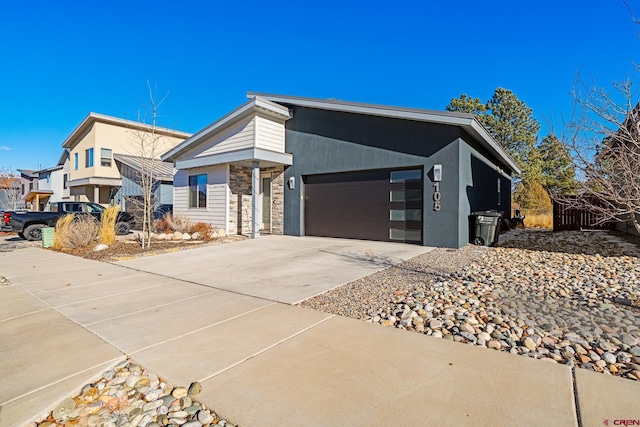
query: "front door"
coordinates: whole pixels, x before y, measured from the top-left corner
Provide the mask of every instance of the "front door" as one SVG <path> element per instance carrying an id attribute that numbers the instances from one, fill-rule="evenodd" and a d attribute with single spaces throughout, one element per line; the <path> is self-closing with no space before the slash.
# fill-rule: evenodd
<path id="1" fill-rule="evenodd" d="M 260 185 L 259 204 L 260 212 L 259 216 L 260 220 L 260 230 L 270 231 L 271 225 L 271 175 L 261 175 L 260 181 Z"/>

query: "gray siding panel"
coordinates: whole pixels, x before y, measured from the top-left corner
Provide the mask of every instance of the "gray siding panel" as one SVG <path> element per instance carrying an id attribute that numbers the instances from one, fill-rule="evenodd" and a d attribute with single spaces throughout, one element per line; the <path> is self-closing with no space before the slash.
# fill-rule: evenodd
<path id="1" fill-rule="evenodd" d="M 284 152 L 285 146 L 285 132 L 284 123 L 279 123 L 269 119 L 257 115 L 256 120 L 256 147 L 278 152 Z"/>
<path id="2" fill-rule="evenodd" d="M 216 228 L 221 228 L 227 230 L 228 225 L 227 201 L 228 197 L 227 166 L 217 166 L 213 167 L 194 170 L 179 170 L 174 177 L 174 190 L 173 194 L 174 202 L 174 213 L 184 215 L 188 217 L 195 222 L 203 222 L 211 224 Z M 207 173 L 207 204 L 206 208 L 188 208 L 189 198 L 188 176 L 202 174 Z"/>
<path id="3" fill-rule="evenodd" d="M 255 124 L 255 120 L 252 118 L 243 121 L 219 133 L 214 135 L 206 142 L 199 146 L 197 150 L 189 154 L 187 157 L 196 157 L 205 156 L 239 150 L 253 147 L 254 143 Z"/>

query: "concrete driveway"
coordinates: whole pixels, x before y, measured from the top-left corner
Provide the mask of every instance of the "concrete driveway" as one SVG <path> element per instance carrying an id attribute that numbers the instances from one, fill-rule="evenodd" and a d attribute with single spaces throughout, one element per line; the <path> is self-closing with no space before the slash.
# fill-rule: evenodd
<path id="1" fill-rule="evenodd" d="M 433 248 L 406 244 L 326 238 L 283 236 L 261 236 L 260 238 L 228 244 L 214 245 L 191 250 L 174 252 L 151 257 L 118 262 L 117 264 L 136 270 L 154 273 L 219 289 L 278 302 L 293 304 L 428 251 Z"/>

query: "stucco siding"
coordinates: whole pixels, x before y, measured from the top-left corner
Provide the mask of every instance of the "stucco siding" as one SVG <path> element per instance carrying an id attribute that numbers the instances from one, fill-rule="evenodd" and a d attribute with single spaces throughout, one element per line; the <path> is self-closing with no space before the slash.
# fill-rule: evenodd
<path id="1" fill-rule="evenodd" d="M 70 152 L 71 165 L 70 166 L 70 180 L 75 180 L 95 176 L 95 167 L 86 167 L 85 159 L 86 151 L 90 148 L 94 148 L 94 166 L 95 164 L 95 148 L 96 128 L 95 123 L 82 137 Z M 75 159 L 77 154 L 77 170 Z"/>
<path id="2" fill-rule="evenodd" d="M 179 170 L 174 176 L 173 201 L 173 210 L 175 214 L 185 215 L 195 222 L 203 222 L 211 224 L 216 228 L 221 228 L 228 232 L 228 220 L 227 203 L 229 191 L 228 189 L 227 166 L 223 165 L 214 167 L 188 170 Z M 207 196 L 206 207 L 202 208 L 189 208 L 189 175 L 207 174 Z"/>
<path id="3" fill-rule="evenodd" d="M 255 147 L 264 149 L 281 153 L 283 153 L 285 148 L 285 131 L 284 122 L 277 122 L 271 119 L 259 115 L 255 117 L 256 123 L 256 130 Z"/>

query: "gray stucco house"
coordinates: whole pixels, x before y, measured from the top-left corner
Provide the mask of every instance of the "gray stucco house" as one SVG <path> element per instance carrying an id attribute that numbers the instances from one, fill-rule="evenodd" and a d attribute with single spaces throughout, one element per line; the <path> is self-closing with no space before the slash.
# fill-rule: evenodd
<path id="1" fill-rule="evenodd" d="M 511 176 L 520 172 L 518 167 L 473 115 L 267 94 L 248 93 L 249 101 L 195 134 L 163 155 L 161 160 L 174 162 L 174 211 L 211 224 L 232 234 L 246 234 L 256 237 L 261 231 L 277 234 L 335 237 L 413 243 L 424 245 L 459 248 L 469 241 L 469 214 L 474 211 L 495 209 L 509 213 L 511 202 Z"/>

